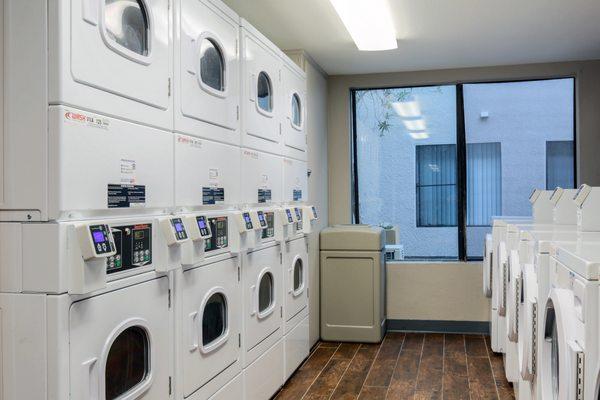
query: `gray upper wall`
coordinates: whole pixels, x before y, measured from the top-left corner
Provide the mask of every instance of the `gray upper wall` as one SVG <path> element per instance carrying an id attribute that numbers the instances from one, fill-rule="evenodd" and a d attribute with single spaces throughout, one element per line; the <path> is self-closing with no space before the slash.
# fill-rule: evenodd
<path id="1" fill-rule="evenodd" d="M 329 182 L 329 224 L 351 223 L 351 136 L 350 89 L 359 88 L 417 86 L 454 83 L 485 82 L 564 77 L 576 77 L 576 129 L 577 183 L 587 183 L 591 185 L 600 185 L 600 157 L 596 156 L 600 148 L 600 61 L 571 62 L 441 70 L 358 75 L 330 76 L 328 80 L 328 148 Z"/>

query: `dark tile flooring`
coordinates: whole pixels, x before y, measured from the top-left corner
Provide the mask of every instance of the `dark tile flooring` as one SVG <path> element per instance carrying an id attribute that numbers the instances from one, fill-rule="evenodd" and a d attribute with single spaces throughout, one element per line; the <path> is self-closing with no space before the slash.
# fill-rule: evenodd
<path id="1" fill-rule="evenodd" d="M 489 337 L 480 335 L 401 333 L 389 332 L 381 344 L 365 344 L 320 342 L 313 350 L 310 356 L 289 380 L 275 398 L 283 400 L 371 399 L 442 399 L 447 400 L 514 399 L 512 386 L 505 379 L 502 356 L 493 353 L 489 345 Z"/>

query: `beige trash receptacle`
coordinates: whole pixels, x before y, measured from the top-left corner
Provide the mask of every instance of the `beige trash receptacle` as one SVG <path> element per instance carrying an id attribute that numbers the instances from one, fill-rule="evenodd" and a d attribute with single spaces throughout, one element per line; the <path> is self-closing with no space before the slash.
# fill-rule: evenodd
<path id="1" fill-rule="evenodd" d="M 383 228 L 366 225 L 338 225 L 324 229 L 320 234 L 321 320 L 321 336 L 324 341 L 381 342 L 385 333 L 385 258 L 384 253 L 385 237 Z"/>

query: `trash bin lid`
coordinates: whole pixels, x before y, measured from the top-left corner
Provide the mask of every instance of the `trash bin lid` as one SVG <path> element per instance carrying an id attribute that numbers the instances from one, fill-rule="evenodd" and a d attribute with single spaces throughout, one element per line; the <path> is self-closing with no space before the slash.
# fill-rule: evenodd
<path id="1" fill-rule="evenodd" d="M 320 246 L 321 250 L 337 250 L 360 251 L 380 251 L 385 245 L 385 237 L 383 228 L 376 226 L 352 224 L 341 224 L 326 228 L 321 231 L 320 238 Z"/>

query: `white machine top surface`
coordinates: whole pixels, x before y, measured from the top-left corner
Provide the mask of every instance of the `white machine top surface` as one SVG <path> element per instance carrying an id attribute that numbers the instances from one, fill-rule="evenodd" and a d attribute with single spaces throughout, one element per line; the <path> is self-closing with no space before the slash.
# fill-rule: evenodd
<path id="1" fill-rule="evenodd" d="M 556 249 L 554 255 L 558 261 L 566 266 L 570 270 L 588 280 L 598 280 L 600 275 L 600 241 L 596 240 L 589 241 L 581 240 L 580 241 L 569 243 L 561 243 L 556 245 Z"/>
<path id="2" fill-rule="evenodd" d="M 368 225 L 349 225 L 336 225 L 326 228 L 321 231 L 320 238 L 321 250 L 336 250 L 359 251 L 379 251 L 384 248 L 385 242 L 384 230 L 380 227 Z"/>

